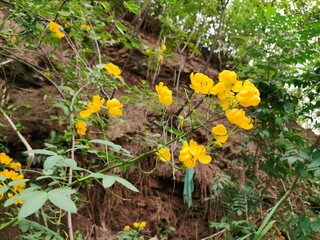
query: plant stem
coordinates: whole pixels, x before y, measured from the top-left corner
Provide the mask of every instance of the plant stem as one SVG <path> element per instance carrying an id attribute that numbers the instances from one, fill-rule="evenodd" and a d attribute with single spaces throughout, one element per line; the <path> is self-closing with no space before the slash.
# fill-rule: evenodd
<path id="1" fill-rule="evenodd" d="M 291 184 L 292 186 L 278 202 L 274 207 L 269 213 L 266 217 L 253 238 L 253 240 L 261 240 L 264 235 L 263 231 L 271 218 L 284 201 L 285 202 L 292 192 L 296 185 L 298 178 L 299 180 L 300 174 L 297 174 Z"/>

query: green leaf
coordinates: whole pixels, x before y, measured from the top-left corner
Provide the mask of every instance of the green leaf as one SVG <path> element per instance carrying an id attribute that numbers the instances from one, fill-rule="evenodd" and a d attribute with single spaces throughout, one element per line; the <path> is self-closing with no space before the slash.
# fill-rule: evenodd
<path id="1" fill-rule="evenodd" d="M 64 17 L 69 17 L 71 14 L 71 12 L 65 11 L 58 11 L 59 14 Z"/>
<path id="2" fill-rule="evenodd" d="M 89 177 L 98 178 L 102 179 L 106 177 L 106 175 L 101 173 L 91 173 L 90 172 Z"/>
<path id="3" fill-rule="evenodd" d="M 76 168 L 77 166 L 77 162 L 73 159 L 67 158 L 65 158 L 61 160 L 61 164 L 64 166 L 70 167 L 72 168 Z"/>
<path id="4" fill-rule="evenodd" d="M 48 170 L 50 169 L 54 166 L 55 166 L 57 162 L 61 159 L 61 156 L 57 155 L 52 155 L 54 156 L 47 157 L 45 161 L 44 162 L 43 166 L 44 170 Z"/>
<path id="5" fill-rule="evenodd" d="M 115 152 L 119 152 L 122 148 L 122 146 L 120 145 L 115 144 L 107 140 L 95 139 L 89 141 L 92 143 L 97 143 L 104 144 L 104 145 L 112 147 L 112 148 Z"/>
<path id="6" fill-rule="evenodd" d="M 135 192 L 139 192 L 139 191 L 135 186 L 125 179 L 118 176 L 115 176 L 115 180 L 124 186 L 131 190 Z"/>
<path id="7" fill-rule="evenodd" d="M 30 180 L 28 179 L 18 179 L 20 180 L 15 180 L 8 183 L 8 186 L 12 186 L 11 187 L 19 184 L 24 182 L 28 182 Z"/>
<path id="8" fill-rule="evenodd" d="M 112 175 L 107 175 L 103 177 L 103 179 L 102 183 L 104 188 L 108 188 L 112 186 L 115 182 L 116 180 L 114 176 Z"/>
<path id="9" fill-rule="evenodd" d="M 24 219 L 34 213 L 44 205 L 47 200 L 47 193 L 42 191 L 34 191 L 31 197 L 27 199 L 23 199 L 24 201 L 24 202 L 18 214 L 18 220 Z M 22 198 L 17 198 L 20 199 Z"/>
<path id="10" fill-rule="evenodd" d="M 58 154 L 54 152 L 49 150 L 41 149 L 33 149 L 35 150 L 26 151 L 26 153 L 31 153 L 40 154 L 47 155 L 51 156 L 56 155 Z"/>
<path id="11" fill-rule="evenodd" d="M 115 25 L 119 31 L 120 31 L 123 35 L 125 30 L 126 32 L 126 27 L 120 22 L 119 21 L 115 21 Z"/>
<path id="12" fill-rule="evenodd" d="M 0 175 L 0 181 L 5 181 L 6 179 L 6 177 L 2 175 Z"/>
<path id="13" fill-rule="evenodd" d="M 59 189 L 54 189 L 48 192 L 47 195 L 49 200 L 56 206 L 63 210 L 75 213 L 77 212 L 77 208 L 75 204 L 68 195 L 74 193 L 75 191 L 71 189 L 65 188 L 57 188 Z"/>
<path id="14" fill-rule="evenodd" d="M 4 194 L 6 192 L 8 192 L 6 191 L 10 188 L 8 186 L 4 186 L 0 188 L 0 194 Z"/>

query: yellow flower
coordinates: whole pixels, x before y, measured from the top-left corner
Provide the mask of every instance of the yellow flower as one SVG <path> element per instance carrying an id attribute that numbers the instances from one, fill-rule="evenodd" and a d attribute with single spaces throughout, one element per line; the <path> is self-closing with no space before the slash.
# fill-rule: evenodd
<path id="1" fill-rule="evenodd" d="M 196 165 L 196 160 L 200 161 L 203 164 L 208 164 L 212 161 L 211 156 L 207 155 L 207 151 L 205 147 L 202 145 L 198 145 L 197 141 L 191 140 L 189 145 L 188 142 L 184 141 L 182 149 L 180 151 L 179 157 L 179 161 L 183 162 L 186 168 L 192 168 Z"/>
<path id="2" fill-rule="evenodd" d="M 55 33 L 55 32 L 59 31 L 59 25 L 56 23 L 52 21 L 50 21 L 49 24 L 49 29 L 50 31 Z"/>
<path id="3" fill-rule="evenodd" d="M 109 74 L 110 74 L 116 77 L 116 78 L 120 78 L 121 76 L 121 72 L 122 72 L 120 68 L 116 65 L 115 65 L 112 63 L 107 63 L 109 64 L 105 64 L 105 68 Z"/>
<path id="4" fill-rule="evenodd" d="M 23 200 L 20 199 L 20 200 L 15 201 L 14 205 L 15 203 L 15 205 L 22 204 L 23 204 Z"/>
<path id="5" fill-rule="evenodd" d="M 167 47 L 166 49 L 166 45 L 163 44 L 161 47 L 162 51 L 166 51 Z"/>
<path id="6" fill-rule="evenodd" d="M 80 135 L 85 135 L 87 130 L 86 125 L 87 124 L 83 121 L 78 121 L 75 126 L 76 128 L 77 133 Z"/>
<path id="7" fill-rule="evenodd" d="M 163 55 L 160 54 L 159 56 L 159 60 L 162 61 L 164 59 Z"/>
<path id="8" fill-rule="evenodd" d="M 122 111 L 121 109 L 124 105 L 120 103 L 118 99 L 114 98 L 112 99 L 107 101 L 106 105 L 110 114 L 117 116 L 122 116 Z"/>
<path id="9" fill-rule="evenodd" d="M 14 180 L 19 180 L 24 178 L 24 175 L 17 173 L 19 172 L 11 171 L 12 172 L 11 175 L 11 179 Z"/>
<path id="10" fill-rule="evenodd" d="M 234 96 L 234 93 L 229 90 L 228 90 L 218 93 L 218 97 L 220 101 L 220 105 L 224 111 L 225 110 L 231 108 L 237 104 L 236 100 Z"/>
<path id="11" fill-rule="evenodd" d="M 11 163 L 10 163 L 9 167 L 14 170 L 17 171 L 19 171 L 21 168 L 21 163 L 17 162 L 13 162 Z"/>
<path id="12" fill-rule="evenodd" d="M 11 163 L 12 159 L 13 158 L 11 158 L 7 155 L 4 153 L 0 153 L 0 163 L 2 164 L 9 165 Z"/>
<path id="13" fill-rule="evenodd" d="M 223 143 L 227 141 L 228 137 L 228 133 L 226 129 L 223 124 L 218 124 L 218 125 L 212 128 L 212 133 L 215 139 L 221 143 Z"/>
<path id="14" fill-rule="evenodd" d="M 88 117 L 92 114 L 100 111 L 101 107 L 105 101 L 105 99 L 100 97 L 99 95 L 94 95 L 92 99 L 92 102 L 87 105 L 87 109 L 85 110 L 80 112 L 80 116 L 84 117 Z"/>
<path id="15" fill-rule="evenodd" d="M 246 80 L 243 84 L 242 88 L 241 88 L 236 97 L 236 99 L 243 107 L 256 106 L 260 103 L 260 93 L 258 89 L 248 80 Z"/>
<path id="16" fill-rule="evenodd" d="M 62 38 L 66 35 L 60 31 L 59 31 L 55 33 L 55 36 L 60 39 L 61 38 Z"/>
<path id="17" fill-rule="evenodd" d="M 160 160 L 166 162 L 170 160 L 171 158 L 171 154 L 168 148 L 166 147 L 164 148 L 162 148 L 157 151 L 156 154 Z"/>
<path id="18" fill-rule="evenodd" d="M 4 197 L 4 194 L 0 194 L 0 199 L 1 201 Z"/>
<path id="19" fill-rule="evenodd" d="M 49 26 L 49 30 L 54 33 L 57 38 L 63 38 L 65 35 L 60 31 L 59 26 L 58 24 L 52 21 L 50 21 Z"/>
<path id="20" fill-rule="evenodd" d="M 163 82 L 160 82 L 155 88 L 158 94 L 159 101 L 163 104 L 167 106 L 171 105 L 173 100 L 172 99 L 172 92 L 166 85 L 165 87 Z"/>
<path id="21" fill-rule="evenodd" d="M 25 182 L 18 184 L 14 186 L 14 191 L 16 192 L 20 192 L 25 188 L 26 184 Z"/>
<path id="22" fill-rule="evenodd" d="M 135 223 L 134 221 L 133 226 L 139 230 L 143 229 L 144 227 L 145 229 L 146 223 L 147 222 L 140 222 L 142 223 L 136 222 Z"/>
<path id="23" fill-rule="evenodd" d="M 246 130 L 253 128 L 252 120 L 249 118 L 245 116 L 245 113 L 243 109 L 230 109 L 226 110 L 226 116 L 229 122 L 238 126 Z"/>
<path id="24" fill-rule="evenodd" d="M 123 228 L 124 231 L 128 231 L 132 228 L 128 225 L 127 225 Z"/>
<path id="25" fill-rule="evenodd" d="M 10 171 L 6 169 L 2 171 L 1 170 L 0 175 L 1 175 L 7 178 L 8 179 L 16 180 L 24 178 L 23 177 L 23 176 L 22 174 L 22 178 L 18 176 L 20 175 L 16 172 L 12 170 L 10 170 Z"/>
<path id="26" fill-rule="evenodd" d="M 228 84 L 232 84 L 236 83 L 237 79 L 237 76 L 235 72 L 233 71 L 226 70 L 222 71 L 219 75 L 219 80 L 224 83 L 230 85 Z"/>
<path id="27" fill-rule="evenodd" d="M 51 73 L 47 71 L 46 70 L 43 74 L 47 77 L 51 77 Z"/>
<path id="28" fill-rule="evenodd" d="M 80 26 L 82 30 L 90 30 L 91 28 L 89 25 L 85 24 L 81 24 L 81 26 Z"/>
<path id="29" fill-rule="evenodd" d="M 198 73 L 194 74 L 193 71 L 190 75 L 190 78 L 191 82 L 190 86 L 195 92 L 196 93 L 209 94 L 211 91 L 214 85 L 214 84 L 213 80 L 206 75 L 201 73 Z"/>

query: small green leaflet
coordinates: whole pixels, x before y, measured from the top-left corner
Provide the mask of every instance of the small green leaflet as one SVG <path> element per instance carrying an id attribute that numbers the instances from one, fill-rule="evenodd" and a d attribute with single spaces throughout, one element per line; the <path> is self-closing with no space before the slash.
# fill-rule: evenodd
<path id="1" fill-rule="evenodd" d="M 123 35 L 125 30 L 126 32 L 126 27 L 120 22 L 119 21 L 115 21 L 115 25 L 119 31 L 120 31 Z"/>

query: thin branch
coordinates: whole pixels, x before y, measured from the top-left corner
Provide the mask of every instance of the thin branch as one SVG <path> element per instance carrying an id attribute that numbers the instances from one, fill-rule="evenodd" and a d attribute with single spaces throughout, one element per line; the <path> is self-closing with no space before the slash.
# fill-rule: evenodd
<path id="1" fill-rule="evenodd" d="M 29 152 L 32 151 L 32 148 L 24 137 L 19 131 L 16 126 L 10 118 L 3 110 L 0 106 L 0 110 L 11 126 L 17 134 L 20 139 L 27 149 L 28 153 L 28 159 L 26 168 L 24 170 L 24 174 L 26 174 L 26 171 L 30 168 L 35 155 L 33 152 Z"/>
<path id="2" fill-rule="evenodd" d="M 14 54 L 9 52 L 3 48 L 1 49 L 7 52 L 11 55 L 0 52 L 0 56 L 1 55 L 19 62 L 30 67 L 35 71 L 38 73 L 53 85 L 62 97 L 64 100 L 65 98 L 65 97 L 63 93 L 59 88 L 57 84 L 48 77 L 43 74 L 36 66 L 31 63 L 28 62 L 20 58 Z"/>

